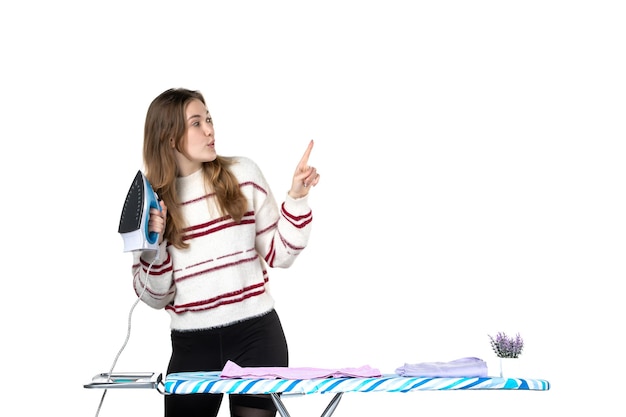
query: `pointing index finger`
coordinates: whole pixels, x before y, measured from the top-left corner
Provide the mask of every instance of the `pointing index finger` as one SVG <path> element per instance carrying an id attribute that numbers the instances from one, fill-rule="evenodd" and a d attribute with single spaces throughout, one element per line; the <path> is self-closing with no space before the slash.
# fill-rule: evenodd
<path id="1" fill-rule="evenodd" d="M 311 140 L 303 156 L 300 161 L 299 166 L 303 167 L 307 165 L 308 161 L 308 159 L 312 150 L 314 142 Z"/>

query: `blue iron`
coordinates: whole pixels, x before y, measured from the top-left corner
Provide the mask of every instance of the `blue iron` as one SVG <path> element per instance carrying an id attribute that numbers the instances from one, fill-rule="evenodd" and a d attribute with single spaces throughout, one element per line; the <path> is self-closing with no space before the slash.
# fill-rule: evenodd
<path id="1" fill-rule="evenodd" d="M 118 231 L 122 236 L 124 243 L 124 252 L 128 252 L 150 250 L 158 251 L 158 233 L 148 231 L 149 212 L 152 207 L 161 210 L 157 195 L 143 173 L 139 169 L 128 191 L 122 211 Z"/>

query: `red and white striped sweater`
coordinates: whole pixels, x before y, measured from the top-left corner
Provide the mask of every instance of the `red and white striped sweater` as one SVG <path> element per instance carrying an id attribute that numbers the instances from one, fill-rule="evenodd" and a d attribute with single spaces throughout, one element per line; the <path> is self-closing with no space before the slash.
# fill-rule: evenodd
<path id="1" fill-rule="evenodd" d="M 268 266 L 284 268 L 290 267 L 298 255 L 307 246 L 313 215 L 306 198 L 294 199 L 288 196 L 279 208 L 267 182 L 257 165 L 248 158 L 238 157 L 231 167 L 248 202 L 248 210 L 238 225 L 228 216 L 219 216 L 214 193 L 205 191 L 202 170 L 177 180 L 177 186 L 188 227 L 183 231 L 190 248 L 179 250 L 165 241 L 159 246 L 158 257 L 150 268 L 153 251 L 140 258 L 140 253 L 135 253 L 132 268 L 134 288 L 138 296 L 143 291 L 148 270 L 149 278 L 141 300 L 155 309 L 165 308 L 171 318 L 171 328 L 178 330 L 197 330 L 223 326 L 269 312 L 275 304 L 268 287 Z"/>

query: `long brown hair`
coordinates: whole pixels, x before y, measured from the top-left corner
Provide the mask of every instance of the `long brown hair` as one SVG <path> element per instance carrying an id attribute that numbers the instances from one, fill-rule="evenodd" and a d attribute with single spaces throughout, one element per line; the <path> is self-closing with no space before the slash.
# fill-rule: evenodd
<path id="1" fill-rule="evenodd" d="M 189 244 L 183 241 L 183 230 L 187 225 L 182 215 L 181 204 L 176 187 L 177 168 L 175 156 L 170 145 L 170 139 L 174 137 L 176 150 L 184 154 L 186 133 L 185 111 L 189 102 L 194 99 L 198 99 L 206 106 L 205 100 L 201 92 L 180 88 L 166 90 L 154 99 L 148 109 L 144 129 L 143 157 L 145 166 L 145 175 L 155 191 L 168 207 L 168 216 L 164 238 L 177 248 L 187 248 Z M 216 195 L 218 206 L 223 214 L 227 213 L 238 223 L 247 209 L 247 202 L 241 191 L 237 180 L 229 168 L 233 163 L 232 158 L 219 156 L 213 161 L 203 163 L 203 170 L 207 190 L 212 190 Z"/>

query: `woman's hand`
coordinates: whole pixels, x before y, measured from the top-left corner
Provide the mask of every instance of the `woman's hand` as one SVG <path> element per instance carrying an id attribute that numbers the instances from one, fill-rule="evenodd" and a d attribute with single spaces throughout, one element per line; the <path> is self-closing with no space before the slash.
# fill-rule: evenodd
<path id="1" fill-rule="evenodd" d="M 307 195 L 312 187 L 318 184 L 320 176 L 317 172 L 316 168 L 308 165 L 308 160 L 314 144 L 313 140 L 311 140 L 308 146 L 295 171 L 291 188 L 289 194 L 293 199 L 301 198 Z"/>
<path id="2" fill-rule="evenodd" d="M 160 200 L 161 210 L 154 208 L 150 208 L 150 213 L 148 227 L 149 232 L 154 232 L 159 234 L 158 244 L 162 244 L 164 236 L 163 238 L 166 226 L 167 212 L 167 208 L 163 200 Z"/>

